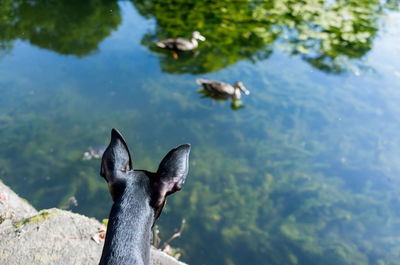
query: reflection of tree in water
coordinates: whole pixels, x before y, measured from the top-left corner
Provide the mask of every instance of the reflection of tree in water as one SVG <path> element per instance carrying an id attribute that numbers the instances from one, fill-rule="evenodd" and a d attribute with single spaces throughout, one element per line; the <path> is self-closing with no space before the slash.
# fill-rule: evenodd
<path id="1" fill-rule="evenodd" d="M 249 3 L 245 1 L 181 1 L 177 0 L 170 3 L 146 1 L 133 1 L 135 6 L 142 15 L 149 18 L 154 16 L 157 20 L 156 34 L 148 33 L 143 37 L 142 43 L 152 49 L 158 49 L 152 45 L 156 40 L 180 36 L 188 38 L 193 30 L 197 30 L 208 39 L 204 42 L 199 43 L 198 55 L 194 57 L 192 52 L 180 55 L 179 59 L 175 60 L 172 56 L 166 56 L 160 57 L 162 67 L 164 71 L 172 73 L 179 73 L 183 72 L 196 73 L 205 73 L 215 71 L 235 63 L 236 61 L 249 58 L 253 60 L 265 59 L 271 54 L 271 49 L 264 49 L 265 46 L 274 42 L 278 35 L 277 31 L 270 29 L 271 23 L 261 25 L 251 20 L 251 13 L 255 11 L 249 8 Z"/>
<path id="2" fill-rule="evenodd" d="M 69 0 L 52 0 L 48 1 L 30 0 L 1 0 L 0 5 L 0 49 L 7 50 L 11 49 L 13 41 L 17 39 L 27 40 L 31 43 L 40 47 L 55 51 L 61 54 L 73 54 L 79 56 L 84 56 L 96 50 L 99 42 L 106 38 L 121 22 L 120 11 L 116 1 L 94 0 L 87 1 Z"/>
<path id="3" fill-rule="evenodd" d="M 383 3 L 376 0 L 346 0 L 332 1 L 312 0 L 298 1 L 294 0 L 266 1 L 188 1 L 175 0 L 167 2 L 142 0 L 132 1 L 141 14 L 148 18 L 155 18 L 157 22 L 155 33 L 147 33 L 142 40 L 143 44 L 153 49 L 152 43 L 156 40 L 169 37 L 184 36 L 189 36 L 193 30 L 199 30 L 207 39 L 207 43 L 201 43 L 199 49 L 200 55 L 195 57 L 190 54 L 176 61 L 170 56 L 160 56 L 160 63 L 163 70 L 170 73 L 203 73 L 215 71 L 232 64 L 242 59 L 259 60 L 267 58 L 271 54 L 275 40 L 281 39 L 283 44 L 291 54 L 298 54 L 316 68 L 324 71 L 336 73 L 342 72 L 350 59 L 361 58 L 371 49 L 373 40 L 378 30 L 378 17 L 386 7 L 395 9 L 398 5 L 398 0 L 390 1 Z"/>
<path id="4" fill-rule="evenodd" d="M 181 55 L 178 61 L 169 56 L 160 56 L 160 63 L 164 71 L 171 73 L 205 73 L 215 71 L 244 59 L 255 61 L 268 58 L 272 52 L 274 43 L 278 40 L 293 54 L 298 54 L 316 68 L 329 72 L 338 73 L 343 71 L 350 59 L 360 58 L 370 50 L 378 29 L 377 20 L 384 8 L 398 8 L 399 0 L 389 0 L 384 3 L 377 0 L 326 1 L 318 0 L 297 1 L 293 0 L 269 1 L 186 1 L 181 0 L 165 1 L 131 0 L 143 16 L 156 19 L 157 25 L 155 33 L 146 33 L 141 42 L 153 50 L 161 51 L 153 45 L 155 40 L 180 36 L 188 38 L 193 30 L 198 30 L 207 37 L 207 42 L 200 44 L 197 56 L 191 52 Z M 85 1 L 75 1 L 2 0 L 0 4 L 0 49 L 9 51 L 15 39 L 29 40 L 32 44 L 64 54 L 86 55 L 96 50 L 99 42 L 108 36 L 121 22 L 119 7 L 116 1 L 97 0 Z"/>

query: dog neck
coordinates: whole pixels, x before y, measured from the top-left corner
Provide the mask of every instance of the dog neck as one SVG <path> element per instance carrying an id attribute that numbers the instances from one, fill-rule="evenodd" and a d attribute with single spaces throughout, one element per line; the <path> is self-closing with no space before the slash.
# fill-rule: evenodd
<path id="1" fill-rule="evenodd" d="M 148 186 L 147 178 L 129 179 L 119 198 L 114 203 L 110 213 L 104 248 L 99 265 L 145 265 L 149 263 L 150 249 L 151 229 L 154 219 L 154 212 L 150 205 L 150 199 L 145 187 Z"/>

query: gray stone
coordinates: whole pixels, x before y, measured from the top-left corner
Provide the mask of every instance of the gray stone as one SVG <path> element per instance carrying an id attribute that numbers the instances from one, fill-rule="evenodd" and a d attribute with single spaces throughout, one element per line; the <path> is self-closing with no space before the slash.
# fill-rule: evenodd
<path id="1" fill-rule="evenodd" d="M 102 226 L 97 220 L 67 211 L 54 208 L 38 212 L 25 201 L 21 199 L 6 186 L 1 183 L 0 192 L 7 192 L 8 195 L 7 204 L 3 201 L 0 210 L 0 214 L 12 210 L 13 215 L 3 219 L 0 228 L 0 264 L 28 264 L 32 265 L 41 264 L 59 264 L 64 265 L 71 264 L 86 264 L 94 265 L 98 264 L 101 254 L 104 242 L 96 243 L 93 237 L 99 234 L 99 230 Z M 172 257 L 158 250 L 151 248 L 151 265 L 185 265 Z"/>
<path id="2" fill-rule="evenodd" d="M 37 214 L 37 211 L 31 205 L 21 198 L 13 191 L 10 188 L 0 181 L 0 224 L 4 220 L 10 220 L 15 222 L 24 218 Z"/>

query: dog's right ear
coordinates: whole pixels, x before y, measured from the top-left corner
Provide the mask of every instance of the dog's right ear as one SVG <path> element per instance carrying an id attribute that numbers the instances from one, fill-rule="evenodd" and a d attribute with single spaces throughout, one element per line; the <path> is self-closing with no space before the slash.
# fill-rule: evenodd
<path id="1" fill-rule="evenodd" d="M 185 181 L 189 168 L 189 162 L 190 144 L 183 144 L 171 150 L 163 159 L 160 164 L 155 177 L 152 179 L 153 185 L 152 206 L 156 208 L 164 204 L 167 196 L 181 189 Z"/>
<path id="2" fill-rule="evenodd" d="M 112 196 L 114 201 L 118 198 L 122 189 L 125 184 L 125 178 L 128 171 L 132 170 L 132 162 L 130 153 L 126 143 L 122 136 L 116 129 L 112 129 L 111 134 L 111 140 L 109 145 L 105 151 L 102 157 L 101 168 L 100 174 L 107 182 L 109 186 L 110 192 Z"/>

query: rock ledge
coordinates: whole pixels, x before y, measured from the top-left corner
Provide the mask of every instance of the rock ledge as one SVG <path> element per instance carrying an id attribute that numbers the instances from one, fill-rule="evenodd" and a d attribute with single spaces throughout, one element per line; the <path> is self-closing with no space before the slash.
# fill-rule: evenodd
<path id="1" fill-rule="evenodd" d="M 29 203 L 22 199 L 0 181 L 0 264 L 29 264 L 33 265 L 46 264 L 58 264 L 62 265 L 73 264 L 81 264 L 94 265 L 98 264 L 103 246 L 103 243 L 97 243 L 91 238 L 97 234 L 102 225 L 97 220 L 78 214 L 54 208 L 37 212 Z M 158 250 L 151 249 L 151 265 L 185 265 L 172 257 Z"/>

